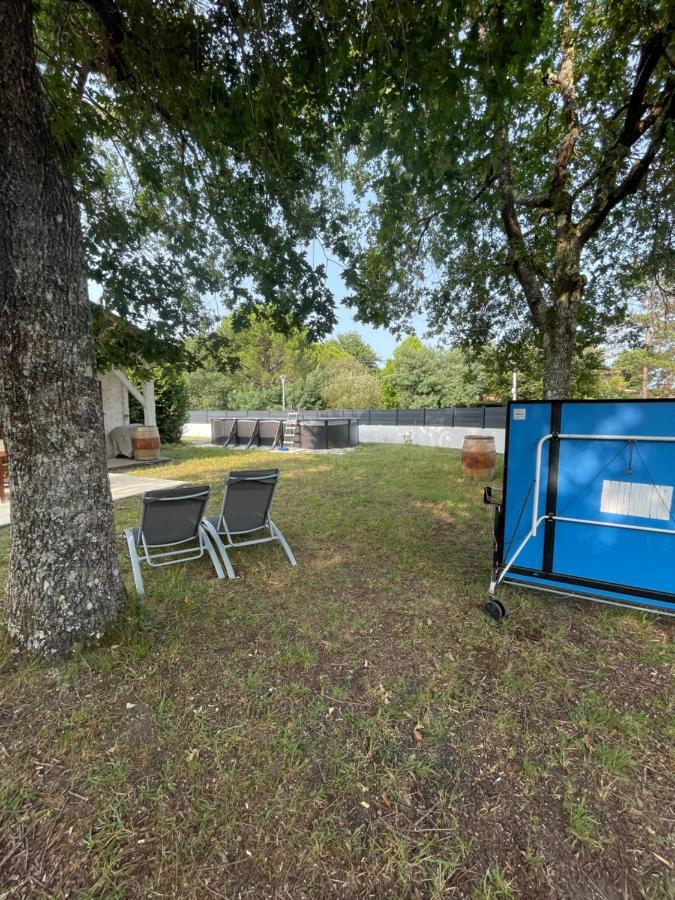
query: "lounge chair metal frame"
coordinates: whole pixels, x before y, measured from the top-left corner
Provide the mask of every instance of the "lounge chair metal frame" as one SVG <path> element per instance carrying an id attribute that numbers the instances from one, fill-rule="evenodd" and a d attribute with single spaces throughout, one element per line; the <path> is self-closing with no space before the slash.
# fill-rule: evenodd
<path id="1" fill-rule="evenodd" d="M 137 595 L 142 597 L 145 593 L 140 563 L 144 562 L 151 567 L 156 568 L 202 558 L 205 552 L 209 555 L 219 579 L 224 579 L 225 575 L 218 555 L 204 526 L 203 513 L 210 494 L 210 485 L 202 488 L 195 488 L 192 493 L 184 493 L 185 489 L 171 489 L 146 492 L 143 496 L 143 502 L 140 526 L 136 528 L 129 527 L 124 530 L 124 535 L 127 542 Z M 164 543 L 148 543 L 144 532 L 145 517 L 149 504 L 178 502 L 188 500 L 202 500 L 202 508 L 196 519 L 197 523 L 193 535 L 181 540 Z M 182 546 L 190 543 L 189 547 Z"/>
<path id="2" fill-rule="evenodd" d="M 279 468 L 268 470 L 249 470 L 231 471 L 226 479 L 223 500 L 218 516 L 203 518 L 203 525 L 220 553 L 229 578 L 236 577 L 227 551 L 233 549 L 276 541 L 280 543 L 291 565 L 296 566 L 297 560 L 282 533 L 270 517 L 269 512 L 279 478 Z M 272 487 L 265 499 L 265 506 L 260 515 L 263 524 L 247 529 L 238 529 L 230 528 L 225 517 L 229 492 L 234 485 L 243 482 L 255 482 L 268 484 Z M 249 535 L 266 530 L 266 536 L 242 540 L 233 540 L 242 535 Z"/>

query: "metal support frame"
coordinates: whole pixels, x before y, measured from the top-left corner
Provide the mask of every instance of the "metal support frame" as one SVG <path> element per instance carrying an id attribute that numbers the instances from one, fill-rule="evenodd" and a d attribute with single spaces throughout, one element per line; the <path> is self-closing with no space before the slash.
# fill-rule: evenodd
<path id="1" fill-rule="evenodd" d="M 633 602 L 596 595 L 592 595 L 574 591 L 567 591 L 547 585 L 522 581 L 509 582 L 521 588 L 545 592 L 568 599 L 590 600 L 604 605 L 613 606 L 655 615 L 675 617 L 675 613 L 661 607 L 655 607 L 643 604 L 638 601 Z"/>
<path id="2" fill-rule="evenodd" d="M 238 440 L 238 424 L 237 419 L 233 419 L 229 434 L 227 436 L 225 441 L 223 445 L 226 449 L 232 441 L 237 442 Z"/>
<path id="3" fill-rule="evenodd" d="M 151 567 L 156 568 L 183 562 L 199 559 L 207 552 L 219 579 L 224 579 L 225 575 L 218 555 L 205 528 L 203 519 L 198 523 L 194 534 L 182 540 L 156 544 L 148 544 L 144 531 L 144 526 L 147 504 L 151 499 L 153 503 L 170 503 L 176 501 L 175 497 L 170 496 L 150 498 L 144 493 L 140 524 L 137 530 L 128 526 L 124 531 L 129 553 L 135 585 L 138 596 L 143 596 L 145 592 L 140 563 L 144 562 Z M 180 500 L 203 499 L 201 514 L 202 515 L 209 495 L 210 487 L 193 494 L 183 495 Z"/>
<path id="4" fill-rule="evenodd" d="M 636 531 L 656 532 L 675 536 L 675 530 L 655 527 L 606 522 L 545 514 L 539 516 L 539 498 L 543 449 L 544 444 L 552 439 L 621 441 L 629 443 L 639 441 L 646 442 L 675 443 L 675 437 L 669 436 L 617 435 L 599 435 L 556 433 L 550 433 L 541 437 L 537 443 L 533 497 L 532 526 L 510 559 L 499 572 L 495 571 L 489 587 L 489 596 L 494 596 L 496 589 L 503 581 L 507 573 L 532 538 L 536 537 L 540 524 L 545 521 L 559 521 Z"/>
<path id="5" fill-rule="evenodd" d="M 258 528 L 251 529 L 245 532 L 230 532 L 225 521 L 221 515 L 217 528 L 207 519 L 203 519 L 203 525 L 213 542 L 219 550 L 229 578 L 234 579 L 235 575 L 227 551 L 233 549 L 272 542 L 279 542 L 284 550 L 291 565 L 296 566 L 297 560 L 282 533 L 269 516 L 265 524 Z M 246 540 L 233 540 L 233 537 L 240 535 L 263 531 L 268 530 L 270 536 Z M 226 541 L 221 540 L 226 536 Z"/>
<path id="6" fill-rule="evenodd" d="M 259 419 L 256 419 L 255 422 L 250 439 L 245 449 L 247 450 L 251 448 L 253 444 L 257 437 L 258 446 L 260 445 L 259 428 Z"/>
<path id="7" fill-rule="evenodd" d="M 129 527 L 124 530 L 124 536 L 127 542 L 137 596 L 144 596 L 145 592 L 140 562 L 144 562 L 155 568 L 201 558 L 206 550 L 210 558 L 219 579 L 224 579 L 225 575 L 217 553 L 209 537 L 207 530 L 200 524 L 195 537 L 171 544 L 148 545 L 140 528 L 137 539 L 134 535 L 134 529 Z M 177 548 L 186 543 L 193 545 L 182 549 L 173 549 L 163 552 L 152 552 L 156 550 L 169 547 Z M 192 544 L 196 539 L 197 545 Z"/>

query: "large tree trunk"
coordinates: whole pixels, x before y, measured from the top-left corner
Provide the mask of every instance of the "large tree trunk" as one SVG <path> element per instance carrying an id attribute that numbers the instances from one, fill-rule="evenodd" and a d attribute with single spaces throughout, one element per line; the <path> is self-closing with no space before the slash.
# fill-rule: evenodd
<path id="1" fill-rule="evenodd" d="M 553 334 L 544 336 L 543 345 L 544 353 L 543 392 L 544 399 L 548 400 L 569 398 L 571 387 L 571 369 L 574 346 L 574 334 L 570 335 L 566 330 L 561 329 Z"/>
<path id="2" fill-rule="evenodd" d="M 641 399 L 647 399 L 649 395 L 649 370 L 647 366 L 643 366 L 642 369 L 641 385 L 640 396 Z"/>
<path id="3" fill-rule="evenodd" d="M 119 610 L 126 597 L 120 577 L 110 491 L 106 471 L 102 415 L 96 371 L 78 210 L 71 183 L 62 170 L 48 124 L 34 55 L 31 0 L 0 0 L 0 413 L 9 460 L 11 483 L 11 555 L 5 623 L 20 648 L 39 654 L 64 652 L 74 641 L 95 639 Z"/>
<path id="4" fill-rule="evenodd" d="M 566 399 L 570 397 L 571 387 L 572 365 L 574 354 L 578 310 L 581 302 L 583 283 L 580 275 L 574 274 L 565 284 L 556 297 L 554 305 L 547 310 L 543 338 L 544 363 L 543 382 L 544 399 Z"/>
<path id="5" fill-rule="evenodd" d="M 571 228 L 571 201 L 563 190 L 561 194 L 563 207 L 556 219 L 556 249 L 553 267 L 553 303 L 547 307 L 541 321 L 544 357 L 543 390 L 545 400 L 570 398 L 572 372 L 578 316 L 584 289 L 584 279 L 581 273 L 580 248 Z"/>

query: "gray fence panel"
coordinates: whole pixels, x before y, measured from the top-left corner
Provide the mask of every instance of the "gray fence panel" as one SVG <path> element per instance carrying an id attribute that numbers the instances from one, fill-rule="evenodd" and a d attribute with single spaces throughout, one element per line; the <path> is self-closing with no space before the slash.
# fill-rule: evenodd
<path id="1" fill-rule="evenodd" d="M 489 428 L 506 428 L 506 407 L 486 407 L 485 410 L 484 423 L 484 427 Z"/>
<path id="2" fill-rule="evenodd" d="M 397 425 L 425 425 L 425 411 L 422 409 L 400 409 L 396 411 L 397 415 Z"/>
<path id="3" fill-rule="evenodd" d="M 454 408 L 444 408 L 442 409 L 427 409 L 424 411 L 425 415 L 425 424 L 429 426 L 437 426 L 452 427 L 454 424 Z"/>
<path id="4" fill-rule="evenodd" d="M 481 428 L 483 425 L 483 407 L 479 408 L 456 408 L 454 411 L 454 425 L 457 427 L 476 427 Z"/>
<path id="5" fill-rule="evenodd" d="M 391 425 L 396 425 L 396 410 L 376 410 L 374 409 L 370 411 L 370 424 Z"/>
<path id="6" fill-rule="evenodd" d="M 208 412 L 204 411 L 190 411 L 188 414 L 188 424 L 207 424 L 209 420 L 209 416 Z"/>
<path id="7" fill-rule="evenodd" d="M 433 409 L 363 409 L 302 410 L 300 414 L 301 419 L 313 419 L 328 420 L 334 418 L 358 420 L 361 424 L 415 426 L 420 425 L 451 427 L 492 428 L 504 428 L 506 424 L 506 408 L 499 406 L 482 406 Z M 188 424 L 207 424 L 214 418 L 261 419 L 274 419 L 285 418 L 286 413 L 281 410 L 191 410 L 188 415 Z"/>

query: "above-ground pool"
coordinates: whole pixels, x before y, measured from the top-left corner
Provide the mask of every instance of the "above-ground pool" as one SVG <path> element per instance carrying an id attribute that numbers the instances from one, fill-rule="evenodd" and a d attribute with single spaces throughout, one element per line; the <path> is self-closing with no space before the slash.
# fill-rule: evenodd
<path id="1" fill-rule="evenodd" d="M 222 446 L 257 447 L 275 447 L 283 445 L 285 419 L 213 418 L 211 422 L 212 443 Z M 299 419 L 294 447 L 301 449 L 322 450 L 339 448 L 356 447 L 359 442 L 359 423 L 357 419 L 323 419 Z"/>
<path id="2" fill-rule="evenodd" d="M 304 449 L 313 449 L 322 450 L 357 446 L 359 442 L 359 423 L 357 419 L 312 419 L 300 420 L 299 424 L 300 430 L 300 447 Z"/>

